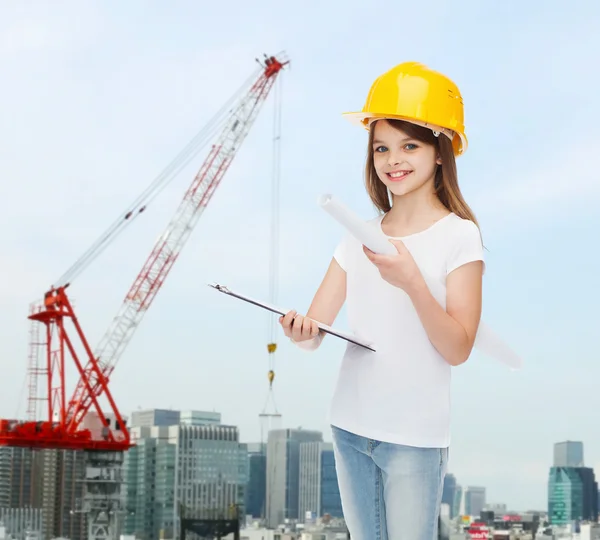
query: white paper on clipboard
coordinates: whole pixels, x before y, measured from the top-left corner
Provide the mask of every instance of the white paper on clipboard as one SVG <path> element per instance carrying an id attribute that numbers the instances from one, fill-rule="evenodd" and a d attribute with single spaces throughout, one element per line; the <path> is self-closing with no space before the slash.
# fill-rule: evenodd
<path id="1" fill-rule="evenodd" d="M 233 297 L 244 301 L 280 315 L 284 315 L 290 311 L 252 298 L 242 294 L 233 291 L 227 287 L 216 283 L 208 285 L 218 291 Z M 375 352 L 374 344 L 358 337 L 352 334 L 337 330 L 316 320 L 319 329 L 328 334 L 330 334 L 367 349 Z"/>

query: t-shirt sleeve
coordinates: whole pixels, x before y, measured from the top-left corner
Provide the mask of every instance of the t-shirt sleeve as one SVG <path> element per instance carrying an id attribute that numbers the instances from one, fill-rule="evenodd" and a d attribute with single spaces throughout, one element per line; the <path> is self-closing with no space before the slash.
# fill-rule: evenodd
<path id="1" fill-rule="evenodd" d="M 447 263 L 447 274 L 449 274 L 454 270 L 467 263 L 482 260 L 485 265 L 483 247 L 480 230 L 475 223 L 469 220 L 463 220 L 458 229 L 453 248 L 450 253 Z"/>
<path id="2" fill-rule="evenodd" d="M 347 272 L 348 261 L 349 241 L 349 235 L 345 235 L 341 240 L 335 248 L 333 256 L 343 270 Z"/>

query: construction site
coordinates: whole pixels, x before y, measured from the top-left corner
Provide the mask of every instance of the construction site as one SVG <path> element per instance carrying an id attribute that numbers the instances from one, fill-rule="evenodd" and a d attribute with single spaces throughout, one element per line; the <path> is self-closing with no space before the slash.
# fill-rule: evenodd
<path id="1" fill-rule="evenodd" d="M 222 106 L 207 125 L 97 239 L 29 308 L 29 353 L 27 359 L 27 387 L 26 418 L 0 418 L 0 538 L 24 540 L 50 540 L 56 538 L 76 540 L 112 540 L 135 537 L 124 533 L 124 525 L 136 510 L 126 504 L 127 476 L 123 468 L 126 455 L 136 447 L 141 429 L 131 429 L 129 420 L 119 407 L 119 396 L 111 392 L 111 377 L 119 360 L 127 361 L 127 348 L 208 205 L 270 95 L 275 92 L 275 110 L 273 142 L 272 214 L 270 268 L 270 301 L 276 301 L 278 264 L 278 190 L 279 182 L 278 151 L 281 101 L 276 91 L 276 82 L 289 63 L 285 53 L 253 59 L 255 70 Z M 152 210 L 150 204 L 184 167 L 203 157 L 195 175 L 181 196 L 181 201 L 124 296 L 123 302 L 100 341 L 93 344 L 86 333 L 86 321 L 79 319 L 70 294 L 77 294 L 76 280 L 118 236 L 143 214 Z M 160 531 L 161 538 L 215 538 L 231 534 L 238 539 L 243 510 L 243 493 L 235 489 L 219 499 L 219 503 L 191 504 L 176 488 L 168 498 L 176 516 L 169 529 Z M 264 350 L 269 362 L 265 378 L 267 397 L 265 409 L 256 413 L 266 423 L 279 418 L 272 395 L 275 372 L 274 365 L 276 320 L 274 316 L 271 326 L 271 339 Z M 189 419 L 190 430 L 183 429 L 165 437 L 202 437 L 212 429 L 213 419 Z M 220 438 L 235 441 L 237 434 L 222 427 Z M 65 373 L 75 370 L 77 382 L 70 385 Z M 173 479 L 183 472 L 172 470 Z M 77 302 L 83 304 L 86 300 L 78 295 Z"/>

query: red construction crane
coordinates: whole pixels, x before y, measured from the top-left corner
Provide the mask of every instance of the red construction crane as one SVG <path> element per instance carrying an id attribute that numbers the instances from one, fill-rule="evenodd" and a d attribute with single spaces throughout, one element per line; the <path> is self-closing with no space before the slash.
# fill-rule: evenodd
<path id="1" fill-rule="evenodd" d="M 45 355 L 43 367 L 39 366 L 36 350 L 40 344 L 38 332 L 34 330 L 30 333 L 28 421 L 0 420 L 0 446 L 115 451 L 124 451 L 132 446 L 129 432 L 107 384 L 117 362 L 155 297 L 249 131 L 279 74 L 288 61 L 278 57 L 265 55 L 259 69 L 199 135 L 194 139 L 153 183 L 44 296 L 43 304 L 33 308 L 30 317 L 34 328 L 41 328 L 45 333 L 42 345 Z M 93 352 L 77 318 L 66 292 L 73 279 L 101 253 L 112 239 L 145 210 L 150 200 L 196 153 L 200 144 L 222 125 L 222 130 L 184 196 L 177 210 L 161 236 L 127 294 L 120 310 L 101 341 L 98 349 Z M 77 368 L 79 379 L 71 399 L 66 400 L 65 367 L 69 357 Z M 36 421 L 39 376 L 46 376 L 46 392 L 47 420 Z M 84 421 L 89 411 L 94 411 L 101 425 L 99 430 L 87 428 Z M 102 395 L 109 403 L 108 413 L 98 404 Z M 82 347 L 83 353 L 76 352 Z"/>

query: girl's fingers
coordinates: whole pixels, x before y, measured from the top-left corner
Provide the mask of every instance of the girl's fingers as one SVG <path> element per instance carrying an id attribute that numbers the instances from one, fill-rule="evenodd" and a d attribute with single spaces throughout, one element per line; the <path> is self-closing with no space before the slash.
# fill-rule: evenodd
<path id="1" fill-rule="evenodd" d="M 296 315 L 293 320 L 292 325 L 292 335 L 293 339 L 297 341 L 301 339 L 302 333 L 302 326 L 304 318 L 304 317 L 300 315 Z"/>
<path id="2" fill-rule="evenodd" d="M 296 312 L 293 310 L 289 312 L 284 316 L 282 316 L 279 320 L 284 332 L 284 335 L 289 338 L 292 334 L 291 326 Z"/>
<path id="3" fill-rule="evenodd" d="M 292 339 L 295 341 L 302 341 L 310 339 L 318 335 L 319 331 L 317 323 L 313 320 L 307 317 L 298 314 L 295 310 L 292 310 L 279 318 L 279 322 L 283 329 L 285 336 Z"/>
<path id="4" fill-rule="evenodd" d="M 319 329 L 318 325 L 316 321 L 311 321 L 311 337 L 315 337 L 319 333 Z"/>

